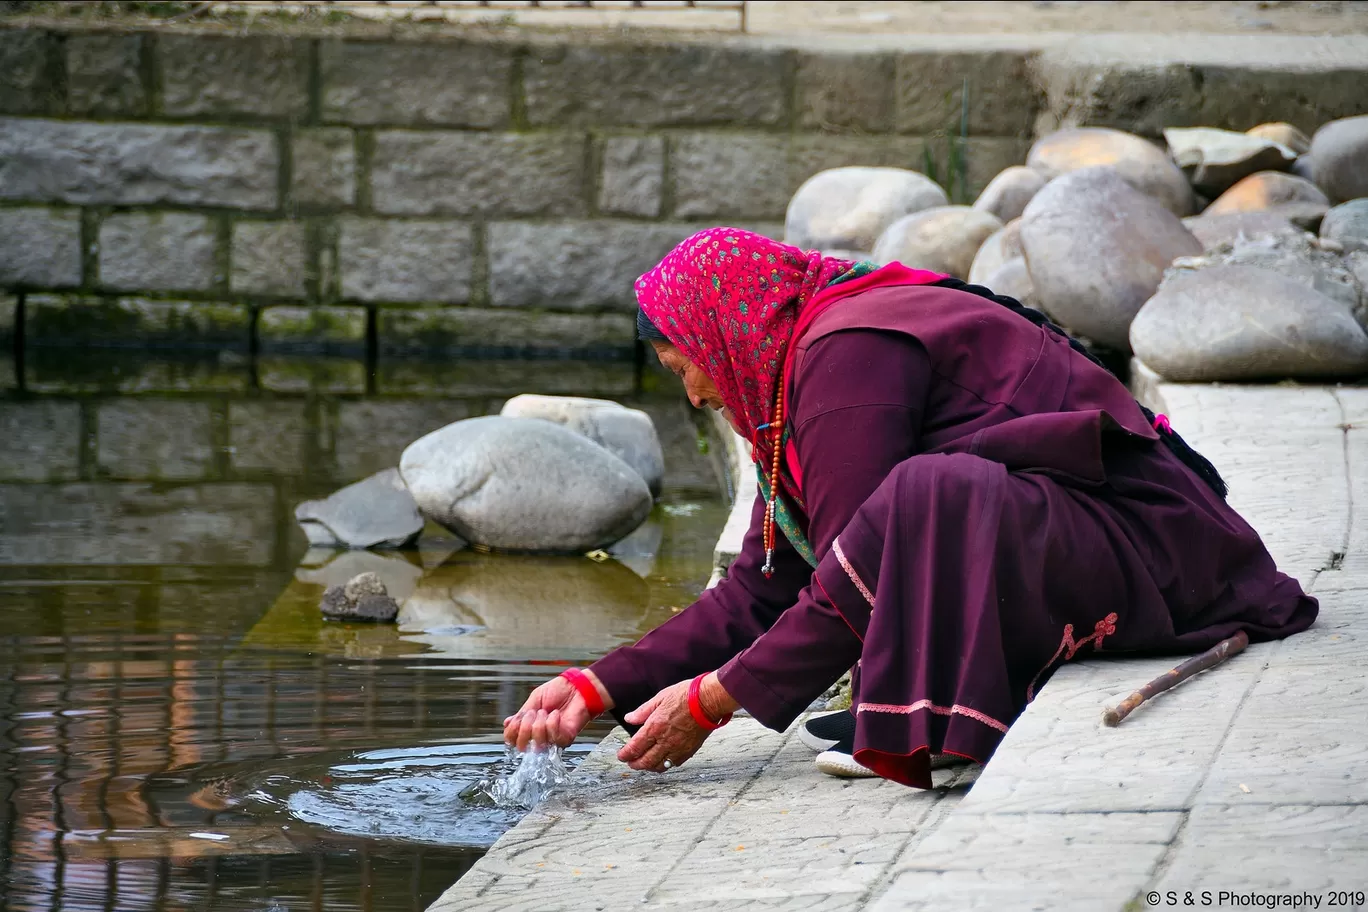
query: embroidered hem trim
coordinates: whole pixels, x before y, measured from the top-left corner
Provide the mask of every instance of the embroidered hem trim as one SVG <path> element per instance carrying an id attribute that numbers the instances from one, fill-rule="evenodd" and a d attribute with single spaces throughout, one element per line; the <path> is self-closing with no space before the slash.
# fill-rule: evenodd
<path id="1" fill-rule="evenodd" d="M 961 715 L 1004 733 L 1008 731 L 1007 725 L 977 710 L 958 704 L 947 707 L 936 705 L 927 698 L 908 705 L 868 703 L 860 703 L 856 713 L 871 712 L 898 714 L 909 714 L 922 710 L 926 710 L 941 715 Z"/>
<path id="2" fill-rule="evenodd" d="M 1084 646 L 1091 644 L 1095 650 L 1100 650 L 1103 638 L 1115 633 L 1119 614 L 1112 612 L 1095 624 L 1093 633 L 1081 640 L 1075 641 L 1073 637 L 1074 628 L 1072 624 L 1065 624 L 1062 640 L 1054 655 L 1039 671 L 1032 680 L 1026 691 L 1026 699 L 1028 703 L 1033 700 L 1036 686 L 1041 676 L 1063 655 L 1063 661 L 1071 661 Z"/>
<path id="3" fill-rule="evenodd" d="M 875 601 L 873 593 L 868 589 L 845 555 L 837 537 L 832 543 L 832 550 L 840 564 L 855 586 L 873 610 Z"/>

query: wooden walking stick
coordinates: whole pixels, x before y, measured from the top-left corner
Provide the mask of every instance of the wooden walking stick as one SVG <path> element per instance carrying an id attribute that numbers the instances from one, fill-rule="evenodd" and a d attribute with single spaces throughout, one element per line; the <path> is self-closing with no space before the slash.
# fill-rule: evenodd
<path id="1" fill-rule="evenodd" d="M 1146 684 L 1126 698 L 1118 705 L 1105 711 L 1103 717 L 1104 725 L 1115 727 L 1144 702 L 1203 671 L 1216 666 L 1245 649 L 1249 643 L 1249 637 L 1243 630 L 1221 641 L 1206 651 L 1189 659 Z"/>

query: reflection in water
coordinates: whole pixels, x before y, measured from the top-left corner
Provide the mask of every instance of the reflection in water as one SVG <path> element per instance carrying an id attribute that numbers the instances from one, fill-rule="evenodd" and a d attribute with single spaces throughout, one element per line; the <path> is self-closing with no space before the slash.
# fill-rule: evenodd
<path id="1" fill-rule="evenodd" d="M 216 365 L 205 390 L 190 367 L 106 358 L 98 374 L 67 379 L 55 360 L 29 361 L 23 391 L 0 393 L 0 886 L 0 908 L 15 910 L 423 910 L 514 817 L 453 798 L 502 760 L 498 722 L 562 661 L 582 662 L 650 629 L 691 599 L 707 578 L 711 548 L 724 513 L 710 462 L 699 454 L 688 409 L 674 398 L 627 397 L 654 415 L 667 448 L 667 493 L 649 528 L 620 562 L 453 553 L 451 541 L 432 528 L 420 551 L 398 554 L 310 552 L 291 518 L 294 505 L 394 462 L 405 443 L 451 420 L 494 411 L 519 388 L 509 370 L 445 372 L 429 399 L 414 365 L 403 368 L 407 394 L 368 398 L 262 394 L 251 363 Z M 323 623 L 316 606 L 324 586 L 374 569 L 406 606 L 400 627 Z M 535 386 L 592 395 L 640 388 L 630 365 L 581 367 L 543 362 L 529 367 Z"/>

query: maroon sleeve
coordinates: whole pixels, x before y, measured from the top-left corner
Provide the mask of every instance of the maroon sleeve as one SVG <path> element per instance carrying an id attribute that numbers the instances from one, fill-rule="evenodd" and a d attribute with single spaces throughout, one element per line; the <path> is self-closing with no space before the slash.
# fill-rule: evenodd
<path id="1" fill-rule="evenodd" d="M 812 347 L 794 384 L 793 428 L 810 520 L 809 538 L 818 557 L 825 556 L 832 542 L 862 504 L 897 464 L 917 453 L 921 423 L 931 379 L 930 361 L 917 341 L 907 336 L 870 330 L 851 330 L 827 336 Z M 862 644 L 833 607 L 814 598 L 809 586 L 769 630 L 723 668 L 718 677 L 728 692 L 764 725 L 782 730 L 858 659 Z"/>
<path id="2" fill-rule="evenodd" d="M 811 569 L 780 533 L 776 543 L 773 575 L 767 579 L 760 570 L 764 563 L 761 524 L 765 504 L 758 496 L 741 551 L 729 570 L 726 578 L 679 614 L 666 621 L 635 644 L 615 650 L 590 666 L 613 698 L 618 719 L 667 686 L 719 668 L 762 635 L 795 600 L 810 578 Z"/>

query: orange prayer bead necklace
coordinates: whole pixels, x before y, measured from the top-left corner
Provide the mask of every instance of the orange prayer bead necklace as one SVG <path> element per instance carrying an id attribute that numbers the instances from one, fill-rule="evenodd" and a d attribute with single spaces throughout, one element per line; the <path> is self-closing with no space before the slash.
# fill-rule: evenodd
<path id="1" fill-rule="evenodd" d="M 769 425 L 763 426 L 756 430 L 763 430 L 767 427 L 771 430 L 772 454 L 769 478 L 769 500 L 766 506 L 762 528 L 763 540 L 765 551 L 765 563 L 762 568 L 763 575 L 767 578 L 771 577 L 774 571 L 773 560 L 775 541 L 775 526 L 776 504 L 779 493 L 779 482 L 782 447 L 784 395 L 781 382 L 777 390 L 773 417 Z"/>

